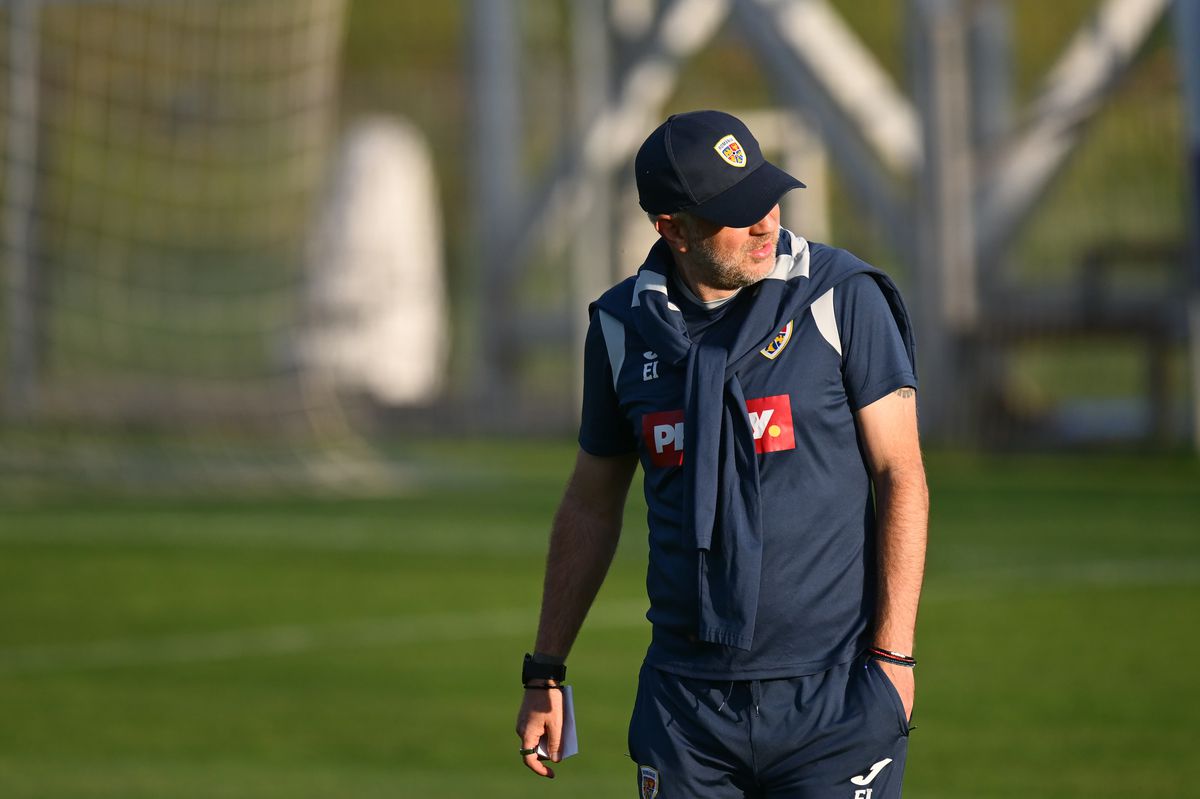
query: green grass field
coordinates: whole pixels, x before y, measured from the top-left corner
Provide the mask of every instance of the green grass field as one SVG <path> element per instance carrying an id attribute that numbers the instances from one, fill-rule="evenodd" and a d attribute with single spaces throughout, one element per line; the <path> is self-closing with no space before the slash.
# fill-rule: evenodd
<path id="1" fill-rule="evenodd" d="M 635 674 L 647 637 L 643 609 L 644 537 L 640 496 L 633 497 L 619 557 L 570 663 L 580 717 L 582 756 L 562 764 L 555 782 L 539 781 L 520 767 L 514 730 L 520 656 L 532 642 L 547 524 L 573 455 L 569 444 L 429 442 L 404 449 L 421 479 L 408 495 L 391 499 L 137 500 L 63 494 L 26 501 L 7 492 L 0 521 L 0 797 L 439 797 L 634 796 L 633 773 L 623 745 Z M 1087 455 L 981 457 L 933 454 L 929 466 L 935 508 L 919 643 L 918 697 L 907 797 L 1200 797 L 1189 771 L 1200 736 L 1200 708 L 1193 671 L 1200 655 L 1200 467 L 1194 459 Z"/>

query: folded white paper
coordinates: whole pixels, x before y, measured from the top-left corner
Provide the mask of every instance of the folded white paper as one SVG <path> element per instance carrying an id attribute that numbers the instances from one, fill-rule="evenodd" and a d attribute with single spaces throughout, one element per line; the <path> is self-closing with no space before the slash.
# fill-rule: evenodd
<path id="1" fill-rule="evenodd" d="M 578 747 L 573 700 L 572 686 L 568 685 L 562 688 L 563 712 L 563 722 L 560 745 L 560 755 L 563 759 L 578 754 Z M 547 736 L 543 735 L 538 746 L 538 757 L 549 757 Z"/>

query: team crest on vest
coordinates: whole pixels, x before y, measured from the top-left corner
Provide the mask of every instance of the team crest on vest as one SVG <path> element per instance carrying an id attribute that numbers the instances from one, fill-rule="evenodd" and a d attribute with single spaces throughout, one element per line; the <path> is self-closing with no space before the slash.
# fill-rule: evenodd
<path id="1" fill-rule="evenodd" d="M 746 166 L 747 162 L 745 151 L 735 137 L 731 133 L 721 138 L 714 146 L 715 150 L 725 162 L 735 167 L 741 168 Z"/>
<path id="2" fill-rule="evenodd" d="M 659 791 L 659 776 L 657 770 L 652 767 L 646 766 L 640 766 L 639 775 L 639 779 L 640 799 L 655 799 Z"/>
<path id="3" fill-rule="evenodd" d="M 770 360 L 774 360 L 789 342 L 793 332 L 794 324 L 794 320 L 791 320 L 778 332 L 766 348 L 760 350 L 760 354 Z"/>

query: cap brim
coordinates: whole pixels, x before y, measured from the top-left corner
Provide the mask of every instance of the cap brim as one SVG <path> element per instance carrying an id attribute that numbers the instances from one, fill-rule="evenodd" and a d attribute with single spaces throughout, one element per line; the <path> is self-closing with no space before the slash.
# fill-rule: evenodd
<path id="1" fill-rule="evenodd" d="M 743 228 L 752 226 L 764 218 L 788 191 L 797 188 L 804 188 L 805 184 L 771 163 L 765 161 L 750 174 L 734 185 L 704 202 L 683 210 L 696 216 L 727 227 Z"/>

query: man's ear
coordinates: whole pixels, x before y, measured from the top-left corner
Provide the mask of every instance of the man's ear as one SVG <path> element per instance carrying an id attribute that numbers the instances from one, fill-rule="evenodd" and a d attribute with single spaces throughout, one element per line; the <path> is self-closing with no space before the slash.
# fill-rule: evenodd
<path id="1" fill-rule="evenodd" d="M 653 221 L 656 231 L 666 240 L 673 251 L 680 252 L 687 252 L 687 239 L 681 220 L 672 218 L 670 214 L 657 214 Z"/>

